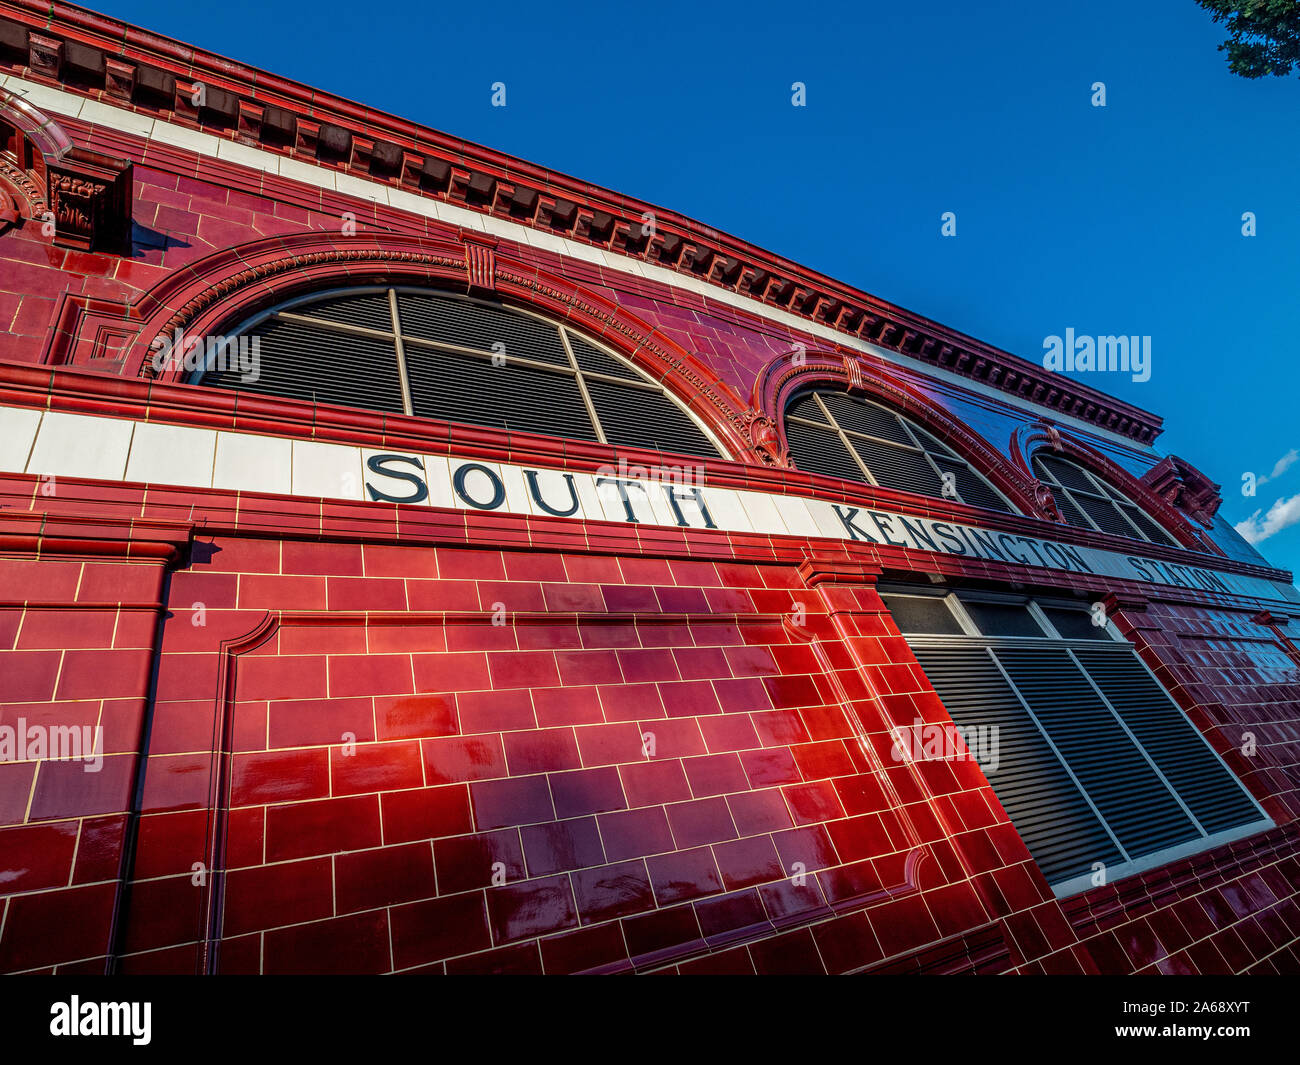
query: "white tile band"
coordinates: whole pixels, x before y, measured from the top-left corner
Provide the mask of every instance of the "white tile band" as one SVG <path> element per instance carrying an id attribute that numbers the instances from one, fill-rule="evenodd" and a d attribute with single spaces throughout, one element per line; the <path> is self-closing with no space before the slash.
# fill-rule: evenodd
<path id="1" fill-rule="evenodd" d="M 747 491 L 683 482 L 670 467 L 663 476 L 633 465 L 590 473 L 68 413 L 0 407 L 0 469 L 47 478 L 71 477 L 329 499 L 388 502 L 449 509 L 563 517 L 575 521 L 603 521 L 754 534 L 856 540 L 919 551 L 1153 583 L 1291 603 L 1300 602 L 1300 592 L 1292 585 L 991 529 L 803 497 Z"/>

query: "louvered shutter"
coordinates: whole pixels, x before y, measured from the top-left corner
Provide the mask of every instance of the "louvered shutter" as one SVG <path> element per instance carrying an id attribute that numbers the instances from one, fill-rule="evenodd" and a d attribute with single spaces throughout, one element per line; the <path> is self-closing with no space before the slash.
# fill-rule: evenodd
<path id="1" fill-rule="evenodd" d="M 617 446 L 630 446 L 700 456 L 714 456 L 719 453 L 699 428 L 679 407 L 657 390 L 626 386 L 590 377 L 585 379 L 588 392 L 608 442 Z"/>
<path id="2" fill-rule="evenodd" d="M 260 374 L 256 381 L 242 382 L 238 368 L 209 372 L 203 379 L 205 385 L 246 391 L 284 398 L 364 408 L 391 413 L 404 412 L 394 342 L 351 335 L 344 340 L 339 333 L 301 323 L 270 320 L 246 332 L 249 339 L 256 338 L 259 346 Z"/>
<path id="3" fill-rule="evenodd" d="M 842 428 L 852 433 L 859 433 L 889 441 L 897 444 L 911 446 L 912 441 L 894 414 L 878 405 L 839 392 L 822 392 L 821 396 L 829 411 Z"/>
<path id="4" fill-rule="evenodd" d="M 962 502 L 987 509 L 1010 513 L 1010 507 L 983 477 L 962 460 L 950 458 L 932 453 L 932 458 L 941 471 L 953 473 L 955 488 Z"/>
<path id="5" fill-rule="evenodd" d="M 996 657 L 1031 707 L 1050 738 L 1128 854 L 1136 858 L 1199 837 L 1199 832 L 1065 651 L 1058 649 L 997 649 Z"/>
<path id="6" fill-rule="evenodd" d="M 996 796 L 1049 883 L 1057 883 L 1088 872 L 1096 861 L 1112 866 L 1124 860 L 1098 818 L 993 661 L 987 648 L 918 648 L 915 656 L 956 724 L 968 728 L 997 726 L 997 770 L 986 771 Z"/>
<path id="7" fill-rule="evenodd" d="M 403 335 L 429 341 L 459 346 L 487 353 L 502 353 L 501 344 L 507 360 L 518 357 L 568 366 L 569 360 L 556 327 L 519 312 L 474 301 L 422 293 L 399 293 L 398 300 Z"/>
<path id="8" fill-rule="evenodd" d="M 645 378 L 636 371 L 612 356 L 600 350 L 573 333 L 569 333 L 569 339 L 576 361 L 582 370 L 632 381 L 641 381 Z"/>
<path id="9" fill-rule="evenodd" d="M 842 479 L 862 482 L 866 480 L 859 467 L 845 448 L 840 437 L 834 430 L 806 425 L 799 422 L 787 421 L 786 428 L 787 443 L 796 466 L 801 470 Z"/>
<path id="10" fill-rule="evenodd" d="M 892 489 L 935 497 L 942 495 L 942 483 L 937 473 L 920 451 L 859 437 L 850 437 L 851 444 L 878 484 Z"/>
<path id="11" fill-rule="evenodd" d="M 1210 834 L 1259 821 L 1259 812 L 1247 794 L 1218 759 L 1201 736 L 1135 656 L 1124 647 L 1076 649 L 1076 657 L 1204 829 Z"/>
<path id="12" fill-rule="evenodd" d="M 550 373 L 515 362 L 495 366 L 490 360 L 453 352 L 407 348 L 407 366 L 414 413 L 419 416 L 521 432 L 534 433 L 593 441 L 598 440 L 572 376 Z"/>

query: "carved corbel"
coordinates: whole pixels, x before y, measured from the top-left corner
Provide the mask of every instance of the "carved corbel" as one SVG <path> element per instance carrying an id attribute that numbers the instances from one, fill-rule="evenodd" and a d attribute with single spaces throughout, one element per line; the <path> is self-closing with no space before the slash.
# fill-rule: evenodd
<path id="1" fill-rule="evenodd" d="M 88 251 L 122 251 L 129 247 L 131 219 L 132 165 L 129 161 L 78 147 L 73 147 L 47 162 L 49 207 L 55 218 L 55 245 Z"/>

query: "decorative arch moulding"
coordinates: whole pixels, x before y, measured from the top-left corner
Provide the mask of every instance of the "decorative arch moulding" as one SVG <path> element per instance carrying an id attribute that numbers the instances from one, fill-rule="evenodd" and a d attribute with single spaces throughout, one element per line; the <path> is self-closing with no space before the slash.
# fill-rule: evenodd
<path id="1" fill-rule="evenodd" d="M 1106 429 L 1148 445 L 1161 433 L 1162 419 L 1129 404 L 874 297 L 679 214 L 400 119 L 86 11 L 29 0 L 0 0 L 0 21 L 11 24 L 11 37 L 28 41 L 25 54 L 0 53 L 0 69 L 141 114 L 326 167 L 572 239 L 686 275 Z M 198 84 L 207 90 L 203 107 L 193 107 L 190 96 Z M 77 43 L 78 67 L 64 42 Z M 643 231 L 647 215 L 655 220 L 651 233 Z M 103 62 L 85 66 L 98 52 Z"/>
<path id="2" fill-rule="evenodd" d="M 223 336 L 256 313 L 292 297 L 320 289 L 363 282 L 422 285 L 481 296 L 493 296 L 566 324 L 607 344 L 665 387 L 703 419 L 737 460 L 781 465 L 758 426 L 761 420 L 735 392 L 678 343 L 620 305 L 572 281 L 502 255 L 492 239 L 461 230 L 457 240 L 369 234 L 349 238 L 316 232 L 264 239 L 217 252 L 178 271 L 129 304 L 69 294 L 63 295 L 43 361 L 54 366 L 120 367 L 126 375 L 182 384 L 185 368 L 157 369 L 158 338 Z"/>
<path id="3" fill-rule="evenodd" d="M 830 350 L 795 349 L 768 362 L 755 383 L 750 403 L 772 426 L 780 454 L 788 461 L 789 450 L 785 434 L 784 410 L 796 392 L 826 384 L 884 402 L 951 445 L 1001 491 L 1024 508 L 1027 514 L 1058 520 L 1042 513 L 1036 502 L 1036 479 L 1012 464 L 986 440 L 966 428 L 941 405 L 898 374 L 892 365 L 875 356 L 842 349 Z"/>
<path id="4" fill-rule="evenodd" d="M 1055 505 L 1047 486 L 1038 481 L 1031 470 L 1034 453 L 1048 449 L 1091 470 L 1138 505 L 1171 534 L 1180 546 L 1191 550 L 1223 556 L 1224 552 L 1207 534 L 1194 526 L 1187 513 L 1171 503 L 1168 495 L 1155 490 L 1155 484 L 1169 485 L 1169 471 L 1175 468 L 1167 459 L 1139 478 L 1101 452 L 1059 426 L 1041 421 L 1012 432 L 1009 449 L 1012 464 L 1022 475 L 1031 479 L 1040 498 L 1040 513 L 1055 512 Z M 1189 464 L 1181 463 L 1181 467 L 1196 475 L 1198 490 L 1203 491 L 1210 482 Z M 1181 475 L 1177 475 L 1179 487 L 1183 486 Z M 1182 498 L 1175 492 L 1174 499 Z"/>

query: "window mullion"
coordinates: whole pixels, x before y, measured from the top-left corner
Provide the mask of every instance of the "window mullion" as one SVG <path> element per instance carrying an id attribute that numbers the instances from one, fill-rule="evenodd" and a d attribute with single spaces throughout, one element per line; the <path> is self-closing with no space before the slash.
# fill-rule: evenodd
<path id="1" fill-rule="evenodd" d="M 414 415 L 411 391 L 408 376 L 396 290 L 389 287 L 387 292 L 392 323 L 399 377 L 403 403 L 406 415 Z"/>
<path id="2" fill-rule="evenodd" d="M 848 454 L 865 476 L 868 484 L 879 486 L 879 482 L 874 477 L 853 446 L 846 432 L 831 414 L 820 394 L 814 392 L 813 396 L 828 424 L 837 435 Z"/>
<path id="3" fill-rule="evenodd" d="M 1049 746 L 1089 807 L 1125 861 L 1130 863 L 1134 859 L 1120 841 L 1065 757 L 996 655 L 994 648 L 988 647 L 986 651 L 1016 698 L 1021 704 L 1044 740 Z"/>
<path id="4" fill-rule="evenodd" d="M 1182 810 L 1204 838 L 1211 835 L 1193 813 L 1156 763 L 1088 671 L 1078 659 L 1073 649 L 1065 648 L 1066 653 L 1079 671 L 1103 702 L 1121 728 L 1178 804 Z"/>
<path id="5" fill-rule="evenodd" d="M 609 444 L 584 379 L 583 373 L 578 363 L 566 330 L 562 327 L 558 329 L 564 349 L 567 355 L 582 398 L 596 434 L 600 443 L 608 446 Z"/>

